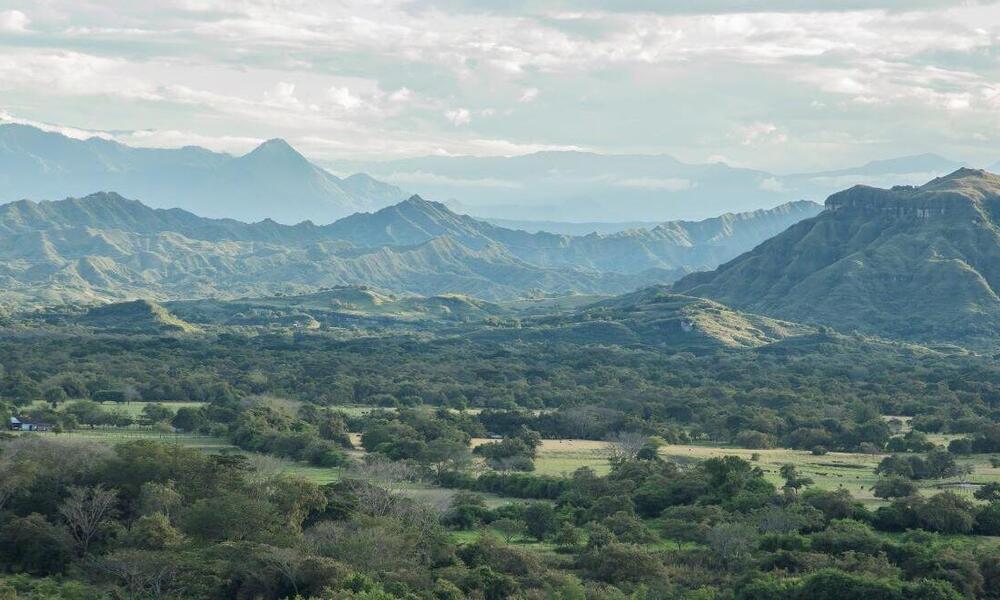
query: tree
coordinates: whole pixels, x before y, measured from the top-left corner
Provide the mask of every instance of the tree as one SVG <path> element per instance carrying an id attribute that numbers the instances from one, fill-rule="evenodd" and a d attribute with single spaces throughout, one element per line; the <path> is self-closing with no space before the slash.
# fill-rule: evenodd
<path id="1" fill-rule="evenodd" d="M 142 515 L 164 514 L 169 518 L 176 516 L 182 502 L 182 496 L 175 490 L 173 482 L 162 484 L 154 482 L 146 482 L 141 485 L 137 506 L 138 512 Z"/>
<path id="2" fill-rule="evenodd" d="M 975 522 L 975 516 L 974 507 L 971 502 L 951 492 L 942 492 L 924 500 L 915 506 L 916 515 L 922 527 L 928 530 L 952 534 L 971 532 Z"/>
<path id="3" fill-rule="evenodd" d="M 527 532 L 540 541 L 546 539 L 555 529 L 558 523 L 555 510 L 549 503 L 543 502 L 537 502 L 528 505 L 524 512 L 523 517 Z"/>
<path id="4" fill-rule="evenodd" d="M 917 493 L 918 489 L 917 485 L 911 480 L 897 475 L 888 475 L 890 476 L 880 477 L 873 487 L 873 496 L 886 499 L 912 496 Z"/>
<path id="5" fill-rule="evenodd" d="M 160 550 L 180 545 L 183 541 L 183 536 L 170 522 L 169 518 L 160 512 L 143 516 L 134 522 L 126 537 L 129 544 L 133 547 L 148 550 Z"/>
<path id="6" fill-rule="evenodd" d="M 756 535 L 752 527 L 739 523 L 721 523 L 712 528 L 707 537 L 707 542 L 713 553 L 721 565 L 730 568 L 737 568 L 745 563 L 749 559 L 756 544 Z"/>
<path id="7" fill-rule="evenodd" d="M 137 600 L 141 598 L 163 598 L 168 592 L 168 586 L 176 575 L 177 569 L 164 555 L 150 553 L 139 550 L 120 550 L 105 556 L 93 559 L 90 563 L 94 568 L 106 574 L 119 585 L 127 600 Z"/>
<path id="8" fill-rule="evenodd" d="M 35 472 L 31 464 L 25 461 L 16 461 L 0 455 L 0 513 L 2 513 L 7 503 L 19 493 L 27 488 L 34 477 Z"/>
<path id="9" fill-rule="evenodd" d="M 59 386 L 54 386 L 44 389 L 43 396 L 44 400 L 54 407 L 68 400 L 68 396 L 65 390 Z"/>
<path id="10" fill-rule="evenodd" d="M 91 544 L 101 529 L 103 525 L 113 518 L 117 496 L 117 491 L 112 489 L 106 489 L 99 484 L 93 487 L 87 488 L 76 486 L 70 487 L 68 496 L 59 507 L 59 513 L 63 516 L 68 530 L 75 543 L 78 552 L 81 556 L 86 554 Z"/>
<path id="11" fill-rule="evenodd" d="M 144 406 L 141 413 L 144 421 L 149 424 L 152 424 L 169 421 L 174 417 L 174 412 L 169 408 L 159 403 L 151 403 Z"/>
<path id="12" fill-rule="evenodd" d="M 20 571 L 39 576 L 43 576 L 62 572 L 72 559 L 72 541 L 67 535 L 64 529 L 52 524 L 42 515 L 34 513 L 25 517 L 10 519 L 0 527 L 0 561 Z"/>
<path id="13" fill-rule="evenodd" d="M 581 530 L 570 523 L 563 523 L 556 532 L 553 540 L 560 550 L 564 552 L 574 552 L 578 550 L 582 544 L 583 538 Z"/>
<path id="14" fill-rule="evenodd" d="M 348 480 L 352 491 L 358 499 L 360 511 L 373 516 L 385 516 L 389 514 L 396 503 L 404 482 L 412 480 L 414 476 L 413 469 L 404 463 L 392 461 L 380 455 L 370 455 L 355 468 L 359 478 Z"/>
<path id="15" fill-rule="evenodd" d="M 472 455 L 468 445 L 463 441 L 442 437 L 429 442 L 424 453 L 420 458 L 421 462 L 432 465 L 439 477 L 446 473 L 460 473 L 466 471 L 472 463 Z"/>
<path id="16" fill-rule="evenodd" d="M 580 558 L 581 565 L 593 578 L 614 584 L 647 580 L 655 580 L 663 577 L 663 566 L 657 557 L 641 546 L 612 542 L 600 548 L 589 551 Z"/>
<path id="17" fill-rule="evenodd" d="M 1000 501 L 1000 483 L 994 482 L 990 482 L 977 489 L 974 493 L 974 498 L 988 502 L 993 502 Z"/>
<path id="18" fill-rule="evenodd" d="M 300 597 L 299 594 L 299 568 L 303 561 L 302 555 L 296 549 L 270 546 L 265 546 L 265 551 L 262 557 L 265 563 L 272 567 L 286 579 L 292 587 L 296 598 Z"/>
<path id="19" fill-rule="evenodd" d="M 515 519 L 507 518 L 502 518 L 492 522 L 491 527 L 500 533 L 508 544 L 516 537 L 526 530 L 524 522 Z"/>
<path id="20" fill-rule="evenodd" d="M 171 420 L 171 424 L 179 430 L 187 432 L 192 432 L 200 430 L 208 425 L 208 421 L 205 417 L 203 412 L 200 408 L 186 407 L 181 407 Z"/>
<path id="21" fill-rule="evenodd" d="M 792 494 L 797 493 L 799 489 L 814 483 L 812 479 L 806 476 L 801 475 L 794 464 L 785 464 L 779 469 L 780 474 L 785 481 L 784 490 L 790 490 Z"/>
<path id="22" fill-rule="evenodd" d="M 627 431 L 620 431 L 611 435 L 608 439 L 608 443 L 609 459 L 614 463 L 620 463 L 636 459 L 639 453 L 647 443 L 649 436 L 637 432 Z"/>

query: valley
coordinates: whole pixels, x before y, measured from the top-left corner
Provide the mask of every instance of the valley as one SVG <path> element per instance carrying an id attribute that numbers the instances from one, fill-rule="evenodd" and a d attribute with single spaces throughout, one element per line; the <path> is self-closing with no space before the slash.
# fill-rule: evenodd
<path id="1" fill-rule="evenodd" d="M 12 571 L 0 583 L 18 594 L 74 586 L 95 598 L 130 585 L 121 570 L 157 578 L 179 595 L 189 574 L 210 571 L 198 595 L 285 598 L 307 589 L 312 599 L 371 598 L 550 597 L 677 597 L 762 597 L 813 598 L 812 589 L 860 589 L 859 598 L 897 589 L 899 598 L 953 598 L 989 594 L 1000 526 L 1000 391 L 993 320 L 994 207 L 1000 198 L 996 175 L 966 168 L 918 187 L 854 188 L 830 196 L 823 211 L 808 201 L 696 222 L 668 222 L 644 229 L 580 236 L 507 229 L 417 197 L 322 225 L 209 219 L 178 209 L 154 209 L 111 192 L 53 202 L 22 201 L 0 206 L 4 312 L 0 318 L 0 412 L 9 426 L 0 438 L 0 556 Z M 107 497 L 115 507 L 87 543 L 74 535 L 67 507 Z M 59 479 L 69 494 L 53 505 L 46 483 Z M 107 575 L 74 575 L 81 561 L 94 561 Z M 23 540 L 39 527 L 49 532 L 27 546 Z"/>

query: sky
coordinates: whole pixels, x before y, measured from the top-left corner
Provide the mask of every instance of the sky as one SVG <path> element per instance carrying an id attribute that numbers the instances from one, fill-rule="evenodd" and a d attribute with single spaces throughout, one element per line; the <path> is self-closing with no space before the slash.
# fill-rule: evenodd
<path id="1" fill-rule="evenodd" d="M 172 147 L 193 144 L 239 154 L 268 138 L 283 137 L 314 160 L 381 160 L 428 155 L 517 155 L 543 150 L 668 154 L 689 162 L 723 162 L 784 173 L 835 168 L 888 157 L 931 152 L 982 166 L 1000 160 L 1000 3 L 926 0 L 615 0 L 115 0 L 0 0 L 0 119 L 49 124 L 77 136 L 96 131 L 132 145 Z"/>

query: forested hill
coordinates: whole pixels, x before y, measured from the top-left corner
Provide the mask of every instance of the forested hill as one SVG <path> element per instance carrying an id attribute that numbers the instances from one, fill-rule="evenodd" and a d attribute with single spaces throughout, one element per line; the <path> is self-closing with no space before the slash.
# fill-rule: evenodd
<path id="1" fill-rule="evenodd" d="M 688 271 L 712 267 L 819 209 L 817 205 L 801 202 L 752 213 L 726 215 L 709 221 L 667 223 L 650 230 L 636 230 L 610 235 L 572 236 L 526 232 L 498 227 L 448 210 L 444 205 L 415 197 L 373 213 L 359 213 L 325 226 L 306 222 L 291 226 L 268 220 L 248 224 L 232 219 L 207 219 L 180 209 L 155 209 L 113 193 L 99 193 L 83 198 L 49 202 L 20 201 L 0 206 L 0 275 L 7 302 L 44 304 L 143 297 L 160 300 L 211 296 L 230 297 L 307 292 L 328 286 L 365 284 L 392 291 L 432 295 L 459 293 L 490 300 L 545 294 L 587 293 L 616 294 L 653 284 L 671 282 Z"/>
<path id="2" fill-rule="evenodd" d="M 918 187 L 902 186 L 886 189 L 857 186 L 829 197 L 824 213 L 799 223 L 751 251 L 710 272 L 691 274 L 675 284 L 674 291 L 710 298 L 740 309 L 797 321 L 828 324 L 845 331 L 855 330 L 903 339 L 954 342 L 962 345 L 995 347 L 1000 328 L 1000 220 L 1000 177 L 982 170 L 962 169 Z"/>

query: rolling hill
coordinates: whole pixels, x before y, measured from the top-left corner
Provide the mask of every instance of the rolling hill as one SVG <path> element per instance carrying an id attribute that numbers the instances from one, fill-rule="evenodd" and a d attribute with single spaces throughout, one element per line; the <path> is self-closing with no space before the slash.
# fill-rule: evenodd
<path id="1" fill-rule="evenodd" d="M 815 333 L 815 328 L 737 311 L 713 301 L 672 293 L 664 286 L 655 286 L 598 302 L 573 311 L 527 319 L 517 328 L 480 329 L 475 335 L 488 339 L 622 345 L 639 344 L 660 347 L 675 351 L 710 351 L 726 348 L 756 348 L 781 340 Z"/>
<path id="2" fill-rule="evenodd" d="M 460 295 L 423 296 L 391 294 L 363 286 L 341 286 L 306 294 L 227 300 L 211 299 L 166 302 L 165 307 L 185 321 L 201 325 L 288 326 L 304 328 L 314 328 L 324 325 L 341 326 L 418 325 L 478 321 L 488 317 L 504 315 L 510 312 L 496 304 Z"/>
<path id="3" fill-rule="evenodd" d="M 231 218 L 249 222 L 270 218 L 285 223 L 295 223 L 306 220 L 327 223 L 355 212 L 382 208 L 407 197 L 400 189 L 361 174 L 341 179 L 308 161 L 282 139 L 269 140 L 244 156 L 235 157 L 196 147 L 173 149 L 134 148 L 97 137 L 81 140 L 19 124 L 1 124 L 0 129 L 0 200 L 13 201 L 27 198 L 52 200 L 87 194 L 100 190 L 115 190 L 127 196 L 141 198 L 152 207 L 181 208 L 207 217 Z"/>
<path id="4" fill-rule="evenodd" d="M 825 212 L 802 222 L 711 272 L 691 274 L 673 285 L 675 292 L 710 298 L 739 309 L 802 322 L 828 324 L 845 331 L 856 330 L 881 336 L 927 342 L 951 342 L 972 347 L 995 347 L 1000 333 L 1000 202 L 1000 177 L 989 172 L 963 168 L 918 187 L 898 186 L 888 190 L 858 185 L 828 198 Z"/>
<path id="5" fill-rule="evenodd" d="M 178 318 L 161 305 L 147 300 L 136 300 L 129 302 L 108 304 L 92 308 L 76 319 L 76 323 L 97 329 L 127 333 L 161 334 L 168 333 L 187 333 L 197 331 L 196 327 Z"/>

